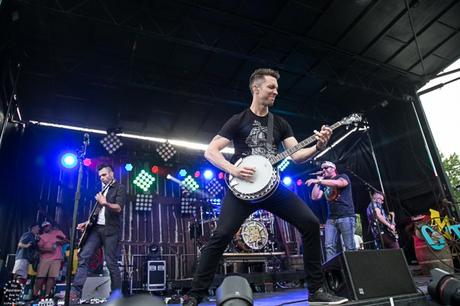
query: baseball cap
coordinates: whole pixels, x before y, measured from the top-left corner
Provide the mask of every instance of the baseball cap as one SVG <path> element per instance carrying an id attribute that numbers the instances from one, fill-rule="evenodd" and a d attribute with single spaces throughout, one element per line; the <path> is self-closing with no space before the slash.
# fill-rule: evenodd
<path id="1" fill-rule="evenodd" d="M 44 221 L 41 225 L 41 227 L 45 227 L 46 226 L 51 225 L 51 223 L 47 221 Z"/>

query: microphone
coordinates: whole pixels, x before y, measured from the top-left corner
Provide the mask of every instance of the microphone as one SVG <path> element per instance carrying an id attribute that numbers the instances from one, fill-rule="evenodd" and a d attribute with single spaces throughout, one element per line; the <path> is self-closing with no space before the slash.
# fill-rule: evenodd
<path id="1" fill-rule="evenodd" d="M 90 143 L 90 135 L 88 133 L 84 133 L 84 140 L 83 142 L 87 145 L 91 144 Z"/>
<path id="2" fill-rule="evenodd" d="M 313 173 L 307 174 L 310 176 L 316 176 L 324 174 L 323 173 L 322 169 L 321 171 L 318 171 Z"/>

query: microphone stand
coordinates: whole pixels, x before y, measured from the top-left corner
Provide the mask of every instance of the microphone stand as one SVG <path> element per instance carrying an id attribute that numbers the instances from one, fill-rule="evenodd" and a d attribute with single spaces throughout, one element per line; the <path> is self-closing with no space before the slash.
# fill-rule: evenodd
<path id="1" fill-rule="evenodd" d="M 372 195 L 371 191 L 376 192 L 380 192 L 379 190 L 374 187 L 350 169 L 347 169 L 348 173 L 349 172 L 366 186 L 368 190 L 370 199 L 371 199 L 372 204 Z M 380 223 L 376 216 L 375 209 L 372 209 L 373 216 L 375 224 L 376 224 L 379 236 L 380 244 L 381 242 L 381 247 L 384 248 L 384 242 L 382 234 L 382 230 L 380 226 Z"/>
<path id="2" fill-rule="evenodd" d="M 75 237 L 77 222 L 78 207 L 81 196 L 80 189 L 81 191 L 81 183 L 83 175 L 83 161 L 86 155 L 87 148 L 89 144 L 89 134 L 85 133 L 83 143 L 79 151 L 77 152 L 78 156 L 79 166 L 77 184 L 74 201 L 74 207 L 72 219 L 72 225 L 70 233 L 70 249 L 69 256 L 67 261 L 66 282 L 65 298 L 64 305 L 69 306 L 70 298 L 71 281 L 73 266 L 74 249 L 75 241 Z"/>

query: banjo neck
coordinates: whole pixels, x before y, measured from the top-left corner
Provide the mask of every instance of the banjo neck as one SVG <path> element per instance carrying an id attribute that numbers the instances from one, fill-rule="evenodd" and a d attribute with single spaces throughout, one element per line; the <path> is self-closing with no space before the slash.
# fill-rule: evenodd
<path id="1" fill-rule="evenodd" d="M 315 135 L 313 135 L 309 137 L 300 142 L 296 145 L 270 158 L 269 159 L 271 164 L 274 165 L 276 164 L 285 158 L 289 156 L 290 156 L 304 147 L 316 141 Z M 338 122 L 329 127 L 333 130 L 334 130 L 344 124 L 340 121 Z"/>

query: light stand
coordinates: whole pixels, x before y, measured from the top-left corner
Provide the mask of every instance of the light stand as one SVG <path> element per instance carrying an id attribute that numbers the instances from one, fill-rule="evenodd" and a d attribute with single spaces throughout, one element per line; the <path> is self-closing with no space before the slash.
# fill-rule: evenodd
<path id="1" fill-rule="evenodd" d="M 428 121 L 426 117 L 422 106 L 419 97 L 415 94 L 415 98 L 408 95 L 404 97 L 406 101 L 410 102 L 412 106 L 418 125 L 422 138 L 427 155 L 437 183 L 438 184 L 442 199 L 440 206 L 441 209 L 445 208 L 449 217 L 451 218 L 458 219 L 460 218 L 459 212 L 456 205 L 451 205 L 452 201 L 444 201 L 447 199 L 447 195 L 449 195 L 450 200 L 453 200 L 453 190 L 449 180 L 443 168 L 439 154 L 437 149 L 431 151 L 427 140 L 427 135 L 436 149 L 436 144 L 434 143 L 434 139 L 428 124 Z M 434 154 L 439 164 L 439 171 L 443 178 L 445 184 L 442 183 L 441 178 L 438 172 L 433 156 Z M 426 136 L 422 124 L 421 119 L 426 123 L 427 127 L 427 134 Z"/>
<path id="2" fill-rule="evenodd" d="M 75 193 L 74 203 L 74 207 L 72 221 L 72 225 L 70 233 L 70 251 L 67 263 L 66 283 L 65 298 L 64 305 L 69 306 L 70 296 L 71 281 L 73 266 L 74 249 L 75 241 L 75 235 L 77 223 L 77 219 L 78 207 L 81 195 L 80 191 L 81 189 L 81 184 L 83 173 L 83 161 L 86 155 L 87 146 L 89 145 L 89 134 L 85 132 L 83 143 L 80 150 L 78 152 L 79 169 L 78 174 L 77 185 Z"/>

